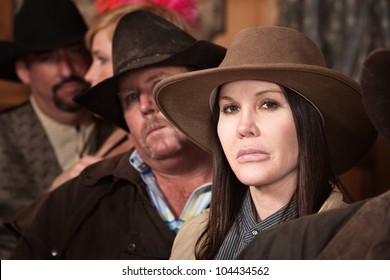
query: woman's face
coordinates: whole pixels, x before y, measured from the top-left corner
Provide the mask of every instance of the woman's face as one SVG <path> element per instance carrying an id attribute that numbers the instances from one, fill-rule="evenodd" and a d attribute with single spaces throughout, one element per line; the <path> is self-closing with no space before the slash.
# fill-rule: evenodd
<path id="1" fill-rule="evenodd" d="M 91 47 L 92 59 L 92 63 L 88 71 L 85 75 L 85 79 L 93 86 L 102 81 L 112 76 L 113 75 L 112 54 L 111 55 L 112 47 L 112 42 L 109 35 L 107 27 L 104 29 L 100 30 L 95 34 L 93 38 Z"/>
<path id="2" fill-rule="evenodd" d="M 291 109 L 279 85 L 268 82 L 256 80 L 241 80 L 224 84 L 221 88 L 218 102 L 220 110 L 217 128 L 218 135 L 229 164 L 237 177 L 243 184 L 258 187 L 285 184 L 289 182 L 296 182 L 297 173 L 298 145 L 296 130 Z"/>

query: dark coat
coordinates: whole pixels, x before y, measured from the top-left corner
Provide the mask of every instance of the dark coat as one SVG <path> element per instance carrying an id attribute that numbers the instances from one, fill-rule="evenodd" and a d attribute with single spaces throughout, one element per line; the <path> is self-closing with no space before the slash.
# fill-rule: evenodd
<path id="1" fill-rule="evenodd" d="M 44 196 L 16 215 L 8 224 L 21 238 L 18 247 L 10 259 L 168 259 L 175 235 L 169 229 L 151 202 L 146 191 L 146 187 L 139 174 L 128 162 L 130 152 L 112 158 L 104 160 L 88 167 L 76 178 L 68 182 L 53 192 Z"/>
<path id="2" fill-rule="evenodd" d="M 356 202 L 347 206 L 317 214 L 304 217 L 283 224 L 263 232 L 245 248 L 238 257 L 238 259 L 285 259 L 289 260 L 294 259 L 390 259 L 390 191 L 365 201 Z"/>
<path id="3" fill-rule="evenodd" d="M 15 239 L 9 233 L 3 225 L 3 221 L 5 217 L 13 215 L 20 209 L 26 206 L 45 193 L 52 182 L 62 171 L 49 140 L 39 119 L 32 107 L 31 102 L 27 102 L 17 107 L 0 113 L 0 223 L 0 259 L 7 258 L 16 245 Z M 93 153 L 100 147 L 113 130 L 113 125 L 97 119 L 95 129 L 90 136 L 90 149 L 85 152 Z"/>

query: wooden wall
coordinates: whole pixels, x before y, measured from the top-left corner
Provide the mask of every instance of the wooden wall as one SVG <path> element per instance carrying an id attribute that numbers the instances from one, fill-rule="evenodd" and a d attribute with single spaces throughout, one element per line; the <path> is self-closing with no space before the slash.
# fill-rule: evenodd
<path id="1" fill-rule="evenodd" d="M 19 83 L 7 81 L 0 79 L 0 111 L 4 110 L 8 108 L 13 107 L 28 99 L 29 94 L 27 87 Z M 0 40 L 12 40 L 13 36 L 12 34 L 13 12 L 13 0 L 0 0 Z"/>
<path id="2" fill-rule="evenodd" d="M 225 14 L 225 31 L 216 37 L 213 41 L 221 45 L 227 47 L 236 33 L 240 30 L 247 27 L 275 25 L 278 19 L 278 1 L 274 0 L 225 0 L 225 5 L 226 9 Z"/>

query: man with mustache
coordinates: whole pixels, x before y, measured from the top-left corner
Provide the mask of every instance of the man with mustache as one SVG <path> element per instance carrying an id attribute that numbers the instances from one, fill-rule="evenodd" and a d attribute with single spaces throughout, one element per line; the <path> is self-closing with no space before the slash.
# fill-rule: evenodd
<path id="1" fill-rule="evenodd" d="M 171 125 L 159 110 L 152 95 L 155 85 L 164 78 L 180 73 L 218 66 L 225 54 L 226 49 L 207 41 L 197 40 L 165 19 L 146 11 L 137 11 L 125 15 L 119 22 L 115 31 L 112 48 L 113 54 L 114 76 L 103 81 L 75 99 L 79 103 L 95 113 L 130 132 L 134 147 L 128 152 L 113 158 L 106 159 L 88 167 L 78 176 L 46 195 L 24 210 L 19 212 L 8 224 L 21 235 L 19 244 L 11 258 L 16 259 L 168 259 L 175 236 L 184 221 L 200 212 L 209 205 L 211 195 L 212 157 Z"/>
<path id="2" fill-rule="evenodd" d="M 14 42 L 0 41 L 0 78 L 9 80 L 20 81 L 29 86 L 31 95 L 29 101 L 15 108 L 2 112 L 0 116 L 0 210 L 1 215 L 0 234 L 0 259 L 6 258 L 14 248 L 17 241 L 3 225 L 4 218 L 15 214 L 17 210 L 27 205 L 47 191 L 54 178 L 69 168 L 84 155 L 95 152 L 112 130 L 112 126 L 95 119 L 92 114 L 73 101 L 73 98 L 87 90 L 89 86 L 83 77 L 90 64 L 90 56 L 84 45 L 83 40 L 87 28 L 81 15 L 71 0 L 26 0 L 14 19 Z"/>

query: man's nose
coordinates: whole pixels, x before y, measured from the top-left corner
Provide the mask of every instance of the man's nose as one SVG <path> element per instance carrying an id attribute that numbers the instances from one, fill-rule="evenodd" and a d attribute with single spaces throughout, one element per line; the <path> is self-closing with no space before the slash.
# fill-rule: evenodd
<path id="1" fill-rule="evenodd" d="M 140 95 L 139 106 L 140 104 L 140 111 L 144 114 L 148 114 L 160 112 L 157 106 L 154 101 L 151 93 L 143 92 Z"/>
<path id="2" fill-rule="evenodd" d="M 74 68 L 73 66 L 73 62 L 65 52 L 60 52 L 58 55 L 57 63 L 60 70 L 60 74 L 61 72 L 62 76 L 67 77 L 71 76 L 73 73 Z"/>

